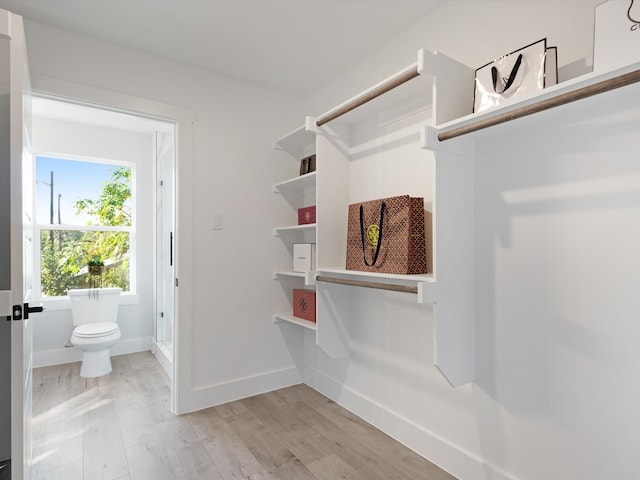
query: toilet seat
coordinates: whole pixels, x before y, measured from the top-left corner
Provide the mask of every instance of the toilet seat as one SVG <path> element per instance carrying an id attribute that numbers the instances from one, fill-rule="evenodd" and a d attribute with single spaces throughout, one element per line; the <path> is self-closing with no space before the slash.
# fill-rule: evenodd
<path id="1" fill-rule="evenodd" d="M 117 323 L 109 322 L 99 322 L 97 323 L 89 323 L 80 325 L 75 328 L 73 332 L 73 335 L 78 338 L 93 338 L 106 336 L 114 333 L 120 329 Z"/>

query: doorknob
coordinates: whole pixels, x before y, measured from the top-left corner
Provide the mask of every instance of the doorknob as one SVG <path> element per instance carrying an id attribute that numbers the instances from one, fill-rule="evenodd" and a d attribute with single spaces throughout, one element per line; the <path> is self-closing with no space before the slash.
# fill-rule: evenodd
<path id="1" fill-rule="evenodd" d="M 12 315 L 7 316 L 8 321 L 12 320 L 16 321 L 30 318 L 29 317 L 29 313 L 36 313 L 44 311 L 44 306 L 30 307 L 28 303 L 24 303 L 23 306 L 18 304 L 13 306 L 12 311 L 13 311 Z"/>
<path id="2" fill-rule="evenodd" d="M 40 306 L 30 307 L 28 303 L 25 303 L 24 305 L 23 314 L 23 318 L 28 320 L 30 312 L 31 313 L 39 313 L 44 311 L 44 307 Z"/>

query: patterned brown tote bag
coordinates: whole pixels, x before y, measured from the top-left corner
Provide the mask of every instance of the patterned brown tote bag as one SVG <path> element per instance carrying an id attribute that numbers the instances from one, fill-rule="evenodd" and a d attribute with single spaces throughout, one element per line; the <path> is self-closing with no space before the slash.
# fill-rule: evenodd
<path id="1" fill-rule="evenodd" d="M 346 269 L 371 272 L 398 274 L 422 274 L 428 272 L 425 226 L 424 198 L 416 198 L 405 195 L 349 205 L 346 262 Z"/>

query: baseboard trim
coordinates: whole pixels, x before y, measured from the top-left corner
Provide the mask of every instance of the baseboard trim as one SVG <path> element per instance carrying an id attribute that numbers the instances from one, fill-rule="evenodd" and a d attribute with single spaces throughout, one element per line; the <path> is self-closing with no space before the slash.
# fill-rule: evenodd
<path id="1" fill-rule="evenodd" d="M 182 407 L 180 413 L 181 414 L 203 409 L 241 399 L 303 383 L 299 370 L 295 367 L 290 367 L 232 380 L 202 387 L 192 389 L 189 400 L 189 404 Z"/>
<path id="2" fill-rule="evenodd" d="M 172 360 L 168 358 L 167 353 L 164 348 L 156 342 L 152 342 L 152 352 L 155 356 L 164 370 L 171 380 L 173 377 L 173 371 Z"/>
<path id="3" fill-rule="evenodd" d="M 304 383 L 376 427 L 409 448 L 461 480 L 521 480 L 516 477 L 489 463 L 407 418 L 398 412 L 394 411 L 359 392 L 342 384 L 315 370 L 305 366 L 303 377 Z"/>
<path id="4" fill-rule="evenodd" d="M 74 347 L 33 352 L 33 368 L 77 362 L 82 360 L 82 352 Z M 132 338 L 120 339 L 111 349 L 111 356 L 114 356 L 151 350 L 152 344 L 152 337 L 138 337 Z"/>

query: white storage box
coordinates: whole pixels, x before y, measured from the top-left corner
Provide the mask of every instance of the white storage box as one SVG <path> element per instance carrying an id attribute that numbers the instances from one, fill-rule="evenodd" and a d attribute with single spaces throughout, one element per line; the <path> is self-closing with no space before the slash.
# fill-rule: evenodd
<path id="1" fill-rule="evenodd" d="M 298 272 L 305 272 L 314 271 L 316 268 L 316 244 L 307 243 L 303 244 L 293 244 L 293 271 Z"/>

